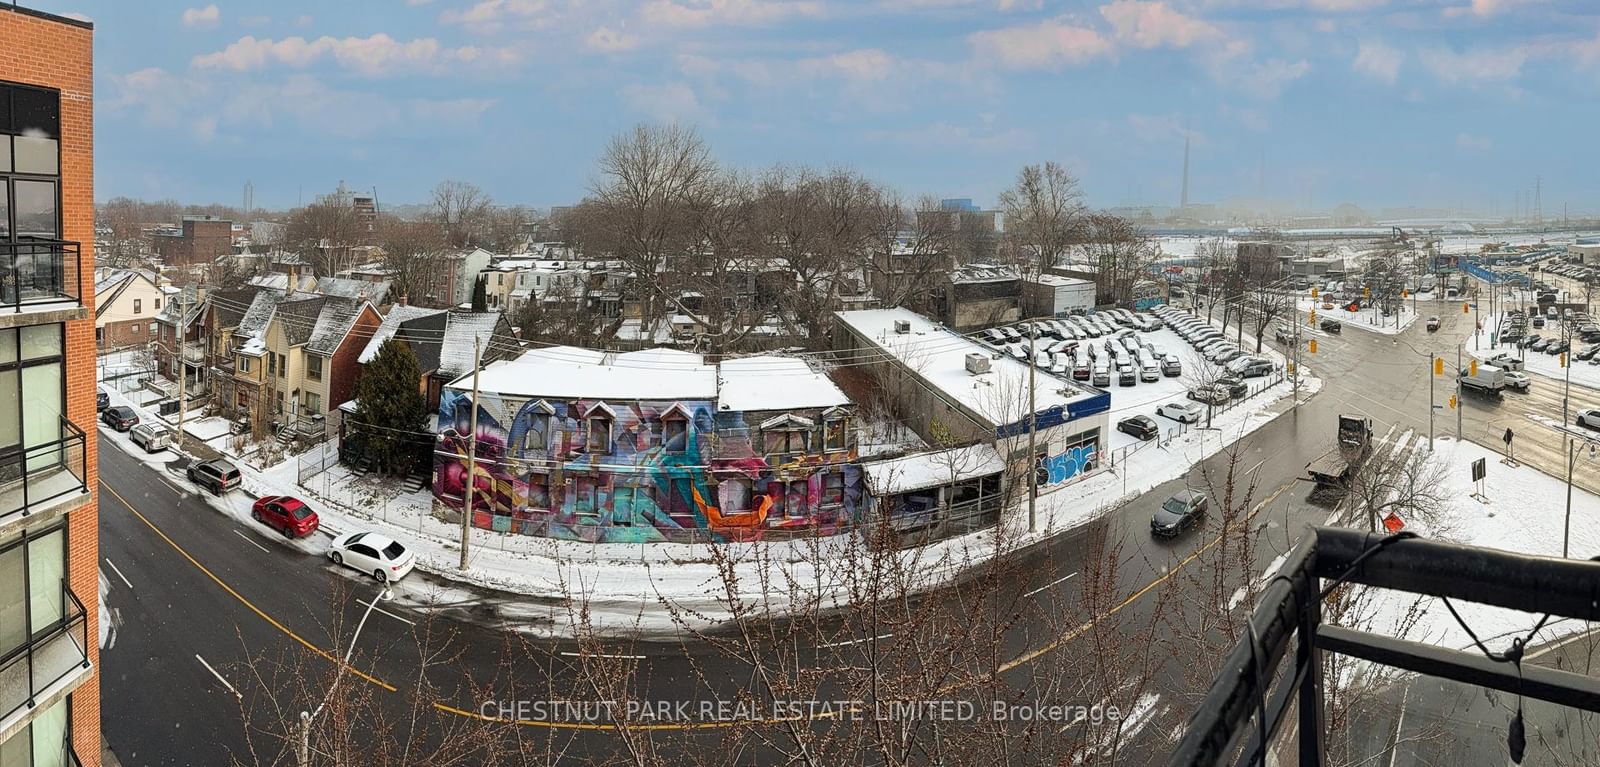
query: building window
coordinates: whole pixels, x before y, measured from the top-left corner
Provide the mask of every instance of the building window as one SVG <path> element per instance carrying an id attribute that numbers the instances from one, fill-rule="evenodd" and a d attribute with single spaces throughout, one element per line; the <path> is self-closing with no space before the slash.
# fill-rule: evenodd
<path id="1" fill-rule="evenodd" d="M 269 375 L 277 375 L 278 368 L 276 355 L 269 353 L 267 354 L 268 370 Z"/>
<path id="2" fill-rule="evenodd" d="M 637 489 L 630 487 L 618 487 L 612 492 L 611 515 L 611 521 L 614 526 L 631 526 L 635 513 L 637 498 Z"/>
<path id="3" fill-rule="evenodd" d="M 319 414 L 323 411 L 319 393 L 307 391 L 302 395 L 304 407 L 308 413 L 315 414 Z"/>
<path id="4" fill-rule="evenodd" d="M 23 473 L 47 469 L 58 464 L 65 457 L 58 451 L 30 449 L 59 442 L 63 437 L 61 422 L 64 414 L 63 342 L 61 324 L 48 324 L 0 331 L 0 482 L 21 478 Z"/>
<path id="5" fill-rule="evenodd" d="M 158 313 L 161 308 L 161 298 L 155 298 L 153 305 L 153 310 L 158 311 Z"/>
<path id="6" fill-rule="evenodd" d="M 674 413 L 666 418 L 663 422 L 663 446 L 666 451 L 674 453 L 681 453 L 687 451 L 687 419 L 680 414 Z"/>
<path id="7" fill-rule="evenodd" d="M 323 360 L 321 356 L 314 354 L 307 354 L 305 358 L 307 367 L 306 372 L 306 378 L 310 380 L 317 381 L 322 380 Z"/>
<path id="8" fill-rule="evenodd" d="M 825 451 L 838 451 L 845 450 L 847 446 L 847 420 L 841 417 L 824 420 L 824 428 L 823 435 Z"/>
<path id="9" fill-rule="evenodd" d="M 528 509 L 536 511 L 550 511 L 549 481 L 547 475 L 534 473 L 529 475 L 527 486 L 528 490 Z"/>
<path id="10" fill-rule="evenodd" d="M 575 481 L 576 489 L 574 503 L 574 513 L 583 521 L 591 523 L 598 518 L 598 510 L 596 506 L 596 481 L 592 478 L 580 478 Z"/>
<path id="11" fill-rule="evenodd" d="M 719 506 L 724 513 L 737 513 L 752 510 L 752 481 L 746 478 L 741 477 L 722 480 L 718 485 Z"/>
<path id="12" fill-rule="evenodd" d="M 282 354 L 276 354 L 278 371 L 277 375 L 284 378 L 287 374 L 287 363 L 286 356 Z"/>
<path id="13" fill-rule="evenodd" d="M 689 478 L 677 478 L 671 480 L 666 501 L 666 510 L 669 515 L 679 517 L 686 517 L 692 514 L 691 503 L 692 491 Z"/>
<path id="14" fill-rule="evenodd" d="M 587 451 L 594 454 L 607 454 L 611 453 L 612 423 L 610 417 L 597 415 L 590 418 L 588 422 L 588 428 Z"/>
<path id="15" fill-rule="evenodd" d="M 805 430 L 794 428 L 786 428 L 764 432 L 765 454 L 807 453 L 810 434 Z"/>
<path id="16" fill-rule="evenodd" d="M 27 532 L 0 546 L 0 657 L 6 657 L 36 636 L 60 626 L 67 616 L 67 597 L 64 591 L 65 567 L 65 526 L 59 524 L 53 528 L 40 532 Z"/>
<path id="17" fill-rule="evenodd" d="M 135 323 L 130 326 L 132 334 L 137 335 L 141 333 L 142 324 L 138 323 Z"/>
<path id="18" fill-rule="evenodd" d="M 820 505 L 825 507 L 842 505 L 844 500 L 844 477 L 842 471 L 834 471 L 823 474 L 822 479 L 822 495 Z"/>
<path id="19" fill-rule="evenodd" d="M 541 452 L 547 450 L 550 417 L 549 413 L 537 413 L 531 416 L 528 429 L 524 432 L 522 448 L 524 453 Z"/>
<path id="20" fill-rule="evenodd" d="M 251 357 L 244 355 L 239 355 L 239 372 L 244 373 L 249 373 L 251 369 Z"/>
<path id="21" fill-rule="evenodd" d="M 149 323 L 148 329 L 150 334 L 154 335 L 157 331 L 157 323 L 151 322 L 153 323 Z"/>
<path id="22" fill-rule="evenodd" d="M 133 299 L 133 313 L 137 315 L 142 312 L 142 300 L 137 298 Z"/>
<path id="23" fill-rule="evenodd" d="M 786 506 L 786 514 L 791 517 L 809 516 L 810 510 L 809 485 L 808 480 L 794 480 L 786 484 L 788 496 Z"/>

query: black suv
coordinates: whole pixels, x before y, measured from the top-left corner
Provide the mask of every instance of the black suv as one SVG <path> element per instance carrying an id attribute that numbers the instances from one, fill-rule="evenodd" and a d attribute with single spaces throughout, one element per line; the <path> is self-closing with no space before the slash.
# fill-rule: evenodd
<path id="1" fill-rule="evenodd" d="M 217 459 L 191 464 L 187 470 L 188 478 L 203 489 L 208 490 L 215 494 L 220 495 L 239 486 L 241 479 L 240 471 L 229 462 Z"/>
<path id="2" fill-rule="evenodd" d="M 97 390 L 97 396 L 96 403 L 97 413 L 102 412 L 108 408 L 110 404 L 110 401 L 108 393 L 102 390 Z"/>
<path id="3" fill-rule="evenodd" d="M 125 406 L 108 407 L 101 415 L 101 420 L 116 431 L 125 432 L 138 424 L 140 420 L 138 415 L 132 408 Z"/>
<path id="4" fill-rule="evenodd" d="M 1319 327 L 1324 331 L 1332 333 L 1342 333 L 1342 324 L 1336 320 L 1328 319 L 1324 319 L 1319 322 Z"/>
<path id="5" fill-rule="evenodd" d="M 1146 416 L 1138 415 L 1119 421 L 1116 426 L 1117 430 L 1143 440 L 1155 439 L 1159 434 L 1159 427 L 1152 419 Z"/>

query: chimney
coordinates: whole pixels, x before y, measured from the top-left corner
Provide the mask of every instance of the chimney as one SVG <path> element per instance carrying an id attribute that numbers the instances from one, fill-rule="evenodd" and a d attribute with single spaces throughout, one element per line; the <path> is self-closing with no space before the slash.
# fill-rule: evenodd
<path id="1" fill-rule="evenodd" d="M 408 296 L 403 293 L 397 298 L 396 304 L 400 306 L 408 306 Z"/>

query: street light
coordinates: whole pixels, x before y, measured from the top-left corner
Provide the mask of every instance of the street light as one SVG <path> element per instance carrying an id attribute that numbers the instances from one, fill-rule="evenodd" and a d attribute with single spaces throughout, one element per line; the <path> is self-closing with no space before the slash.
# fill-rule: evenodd
<path id="1" fill-rule="evenodd" d="M 1563 558 L 1568 557 L 1569 553 L 1571 511 L 1572 507 L 1572 489 L 1574 468 L 1577 455 L 1577 444 L 1580 439 L 1589 445 L 1591 459 L 1596 453 L 1596 442 L 1587 436 L 1568 434 L 1569 452 L 1568 468 L 1566 482 L 1566 492 L 1565 515 L 1563 538 Z"/>
<path id="2" fill-rule="evenodd" d="M 334 695 L 348 667 L 361 631 L 368 618 L 379 602 L 391 601 L 394 595 L 386 583 L 377 595 L 367 605 L 367 609 L 363 614 L 351 639 L 349 647 L 336 673 L 335 678 L 322 702 L 311 712 L 301 711 L 300 716 L 300 734 L 297 755 L 297 766 L 304 767 L 310 766 L 310 734 L 315 718 L 321 714 Z"/>

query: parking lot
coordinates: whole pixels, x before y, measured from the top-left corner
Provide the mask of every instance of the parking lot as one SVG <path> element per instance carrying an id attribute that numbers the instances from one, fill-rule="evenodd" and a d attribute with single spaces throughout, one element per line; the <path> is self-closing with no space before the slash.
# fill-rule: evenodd
<path id="1" fill-rule="evenodd" d="M 1224 365 L 1210 361 L 1161 317 L 1165 314 L 1177 321 L 1190 315 L 1171 309 L 1160 309 L 1151 313 L 1135 313 L 1124 310 L 1104 311 L 1085 316 L 1019 323 L 978 333 L 978 339 L 997 351 L 1027 361 L 1030 331 L 1037 326 L 1038 336 L 1033 341 L 1036 368 L 1042 373 L 1102 388 L 1112 395 L 1108 449 L 1115 451 L 1142 441 L 1138 437 L 1116 430 L 1117 423 L 1134 416 L 1150 417 L 1164 436 L 1186 427 L 1179 421 L 1156 414 L 1161 406 L 1172 402 L 1199 406 L 1202 414 L 1206 406 L 1187 397 L 1190 390 L 1214 383 L 1228 375 Z M 1237 380 L 1218 409 L 1252 397 L 1276 381 L 1283 368 L 1283 357 L 1263 344 L 1261 356 L 1271 363 L 1271 373 Z M 1128 378 L 1121 375 L 1114 364 L 1119 357 L 1133 373 Z M 1254 339 L 1247 335 L 1241 348 L 1254 352 Z M 1176 358 L 1177 366 L 1161 364 L 1170 356 Z M 1123 338 L 1132 339 L 1132 350 Z M 1095 380 L 1097 369 L 1104 377 Z M 1087 380 L 1081 377 L 1087 367 Z"/>

